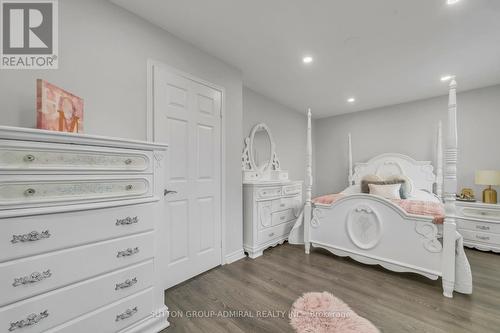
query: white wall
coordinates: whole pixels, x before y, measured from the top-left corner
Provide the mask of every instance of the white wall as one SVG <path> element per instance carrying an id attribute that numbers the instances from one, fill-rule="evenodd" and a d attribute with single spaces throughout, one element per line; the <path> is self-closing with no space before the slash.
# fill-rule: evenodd
<path id="1" fill-rule="evenodd" d="M 193 46 L 154 26 L 142 19 L 104 0 L 59 0 L 59 57 L 59 70 L 18 70 L 0 71 L 0 125 L 34 127 L 36 122 L 35 107 L 35 78 L 43 78 L 84 98 L 85 107 L 84 120 L 84 129 L 86 133 L 137 139 L 146 139 L 146 79 L 147 59 L 152 58 L 226 88 L 226 135 L 227 141 L 226 154 L 227 228 L 226 232 L 227 254 L 242 249 L 242 197 L 240 162 L 242 133 L 242 76 L 240 71 L 201 51 Z"/>
<path id="2" fill-rule="evenodd" d="M 315 120 L 314 136 L 316 145 L 315 150 L 315 194 L 338 192 L 347 186 L 348 161 L 347 156 L 347 133 L 352 132 L 353 154 L 353 162 L 363 162 L 376 155 L 386 152 L 399 152 L 420 160 L 431 160 L 435 166 L 435 147 L 438 120 L 447 121 L 447 96 L 435 98 L 361 112 Z M 480 200 L 483 187 L 474 185 L 474 171 L 481 169 L 493 169 L 500 170 L 499 128 L 500 124 L 500 85 L 458 94 L 459 158 L 458 169 L 458 188 L 471 187 L 475 189 L 476 195 Z M 442 130 L 446 131 L 445 122 Z"/>
<path id="3" fill-rule="evenodd" d="M 257 123 L 266 123 L 270 129 L 276 144 L 276 151 L 281 164 L 281 168 L 289 171 L 289 177 L 293 180 L 304 180 L 305 176 L 305 159 L 307 119 L 305 115 L 280 104 L 244 86 L 243 91 L 243 137 L 249 136 L 251 130 Z M 242 140 L 242 150 L 244 145 Z"/>

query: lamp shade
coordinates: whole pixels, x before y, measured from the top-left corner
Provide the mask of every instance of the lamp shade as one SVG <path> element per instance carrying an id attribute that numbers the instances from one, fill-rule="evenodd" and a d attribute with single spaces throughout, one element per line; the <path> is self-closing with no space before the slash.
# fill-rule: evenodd
<path id="1" fill-rule="evenodd" d="M 500 185 L 500 171 L 490 170 L 480 170 L 475 172 L 475 183 L 479 185 Z"/>

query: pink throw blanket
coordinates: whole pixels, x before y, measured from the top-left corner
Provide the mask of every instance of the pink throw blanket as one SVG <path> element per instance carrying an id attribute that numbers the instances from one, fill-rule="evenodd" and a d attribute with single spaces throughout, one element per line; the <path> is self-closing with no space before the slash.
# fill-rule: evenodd
<path id="1" fill-rule="evenodd" d="M 409 214 L 426 216 L 430 216 L 434 218 L 433 222 L 436 224 L 442 224 L 445 218 L 444 205 L 440 203 L 425 201 L 408 200 L 400 199 L 389 200 L 399 206 Z M 313 199 L 313 203 L 324 204 L 329 205 L 334 203 L 347 195 L 339 193 L 335 194 L 324 195 Z"/>

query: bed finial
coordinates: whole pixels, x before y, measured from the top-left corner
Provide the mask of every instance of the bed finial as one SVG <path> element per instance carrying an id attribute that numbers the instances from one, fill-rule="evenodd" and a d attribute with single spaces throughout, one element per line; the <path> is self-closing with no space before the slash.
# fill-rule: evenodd
<path id="1" fill-rule="evenodd" d="M 444 185 L 445 217 L 443 228 L 443 258 L 453 258 L 456 248 L 455 244 L 456 240 L 456 205 L 457 179 L 458 145 L 457 120 L 456 82 L 454 78 L 449 85 L 448 120 L 446 146 L 444 156 L 445 165 L 444 176 Z M 453 293 L 455 281 L 455 261 L 448 261 L 443 263 L 443 282 L 444 296 L 449 297 L 453 297 Z"/>
<path id="2" fill-rule="evenodd" d="M 311 119 L 312 115 L 310 107 L 308 108 L 307 117 L 307 134 L 306 157 L 306 191 L 305 195 L 304 218 L 304 237 L 305 251 L 308 255 L 310 251 L 310 225 L 312 210 L 312 187 L 313 183 L 312 168 L 312 136 Z"/>
<path id="3" fill-rule="evenodd" d="M 443 153 L 442 130 L 442 121 L 439 121 L 438 126 L 438 134 L 437 138 L 436 157 L 437 171 L 436 176 L 437 174 L 436 181 L 436 193 L 438 197 L 439 197 L 441 201 L 443 198 Z"/>
<path id="4" fill-rule="evenodd" d="M 352 141 L 351 134 L 349 131 L 348 136 L 348 168 L 349 166 L 348 180 L 349 186 L 353 185 L 353 167 L 352 148 Z"/>

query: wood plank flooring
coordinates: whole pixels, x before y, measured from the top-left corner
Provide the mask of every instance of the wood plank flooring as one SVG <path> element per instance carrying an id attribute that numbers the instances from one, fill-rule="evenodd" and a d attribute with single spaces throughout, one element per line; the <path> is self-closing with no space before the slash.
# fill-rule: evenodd
<path id="1" fill-rule="evenodd" d="M 475 333 L 490 332 L 500 333 L 500 255 L 468 249 L 467 254 L 472 267 L 474 286 L 473 295 L 462 295 L 455 292 L 453 300 L 442 297 L 441 280 L 433 281 L 415 274 L 392 273 L 380 267 L 360 264 L 350 259 L 337 257 L 324 250 L 316 249 L 309 255 L 304 254 L 303 247 L 286 244 L 264 251 L 263 257 L 253 260 L 247 258 L 232 264 L 216 268 L 166 291 L 166 303 L 173 313 L 170 319 L 171 326 L 161 333 L 188 332 L 260 332 L 294 332 L 288 322 L 287 312 L 294 301 L 305 292 L 318 291 L 329 291 L 350 305 L 354 311 L 370 320 L 383 332 L 423 332 L 450 333 L 471 332 Z M 225 318 L 219 316 L 228 315 L 233 317 Z"/>

